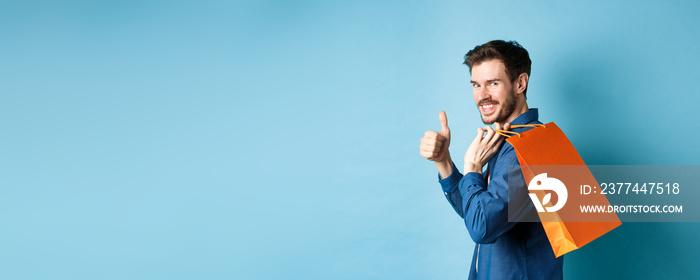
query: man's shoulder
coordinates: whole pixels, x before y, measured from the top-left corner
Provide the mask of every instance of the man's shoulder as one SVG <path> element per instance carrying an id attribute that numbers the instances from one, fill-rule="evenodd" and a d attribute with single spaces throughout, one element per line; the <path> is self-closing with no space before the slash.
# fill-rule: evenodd
<path id="1" fill-rule="evenodd" d="M 511 144 L 506 141 L 505 140 L 503 145 L 499 151 L 498 159 L 497 160 L 497 165 L 500 165 L 501 163 L 510 164 L 514 163 L 518 164 L 517 156 L 516 152 L 514 148 Z"/>

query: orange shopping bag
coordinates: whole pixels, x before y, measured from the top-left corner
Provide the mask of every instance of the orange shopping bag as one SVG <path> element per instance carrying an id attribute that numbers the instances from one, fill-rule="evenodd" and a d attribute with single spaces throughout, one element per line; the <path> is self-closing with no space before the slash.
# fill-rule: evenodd
<path id="1" fill-rule="evenodd" d="M 509 138 L 505 140 L 514 147 L 524 179 L 528 186 L 529 193 L 538 209 L 537 213 L 549 240 L 556 258 L 585 245 L 622 224 L 614 212 L 590 214 L 584 215 L 579 205 L 583 199 L 590 204 L 606 207 L 610 205 L 604 194 L 599 193 L 582 196 L 578 186 L 584 182 L 594 186 L 598 184 L 580 156 L 566 136 L 556 124 L 550 122 L 544 125 L 514 125 L 510 128 L 524 127 L 529 126 L 534 128 L 522 133 L 500 130 L 496 131 Z M 565 185 L 568 195 L 568 200 L 564 198 L 564 207 L 552 207 L 552 193 L 547 194 L 544 190 L 538 190 L 533 184 L 539 185 L 542 178 L 556 178 Z M 541 205 L 536 205 L 541 200 Z M 553 209 L 557 211 L 548 212 Z M 533 180 L 537 175 L 537 180 Z"/>

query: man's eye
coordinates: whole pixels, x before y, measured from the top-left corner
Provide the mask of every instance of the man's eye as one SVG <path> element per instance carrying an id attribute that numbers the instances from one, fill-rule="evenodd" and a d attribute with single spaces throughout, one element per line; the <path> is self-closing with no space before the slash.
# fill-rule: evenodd
<path id="1" fill-rule="evenodd" d="M 474 88 L 476 88 L 481 87 L 477 84 L 472 84 Z"/>
<path id="2" fill-rule="evenodd" d="M 493 82 L 489 85 L 495 86 L 499 84 L 497 82 Z"/>

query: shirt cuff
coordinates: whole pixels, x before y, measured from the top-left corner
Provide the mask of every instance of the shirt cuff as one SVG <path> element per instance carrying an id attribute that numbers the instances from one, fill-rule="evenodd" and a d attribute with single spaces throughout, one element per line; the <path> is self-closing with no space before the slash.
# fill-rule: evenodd
<path id="1" fill-rule="evenodd" d="M 439 182 L 441 185 L 444 192 L 448 192 L 448 193 L 456 191 L 458 189 L 458 185 L 463 176 L 459 171 L 454 163 L 452 163 L 453 167 L 452 172 L 447 178 L 441 179 L 440 180 L 440 175 L 438 171 L 438 178 Z"/>
<path id="2" fill-rule="evenodd" d="M 466 174 L 460 181 L 458 185 L 459 186 L 460 194 L 464 197 L 469 197 L 466 196 L 468 191 L 475 192 L 475 191 L 484 190 L 487 185 L 485 180 L 483 174 L 476 172 L 470 172 Z M 479 188 L 476 190 L 469 190 L 474 188 Z"/>

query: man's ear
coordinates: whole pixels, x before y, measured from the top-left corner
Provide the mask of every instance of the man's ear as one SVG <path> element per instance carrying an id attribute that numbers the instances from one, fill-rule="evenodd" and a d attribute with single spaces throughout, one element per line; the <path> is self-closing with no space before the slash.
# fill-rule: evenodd
<path id="1" fill-rule="evenodd" d="M 529 75 L 526 73 L 521 73 L 516 79 L 514 86 L 515 86 L 516 92 L 517 93 L 519 94 L 524 92 L 527 88 L 527 87 L 529 80 Z"/>

